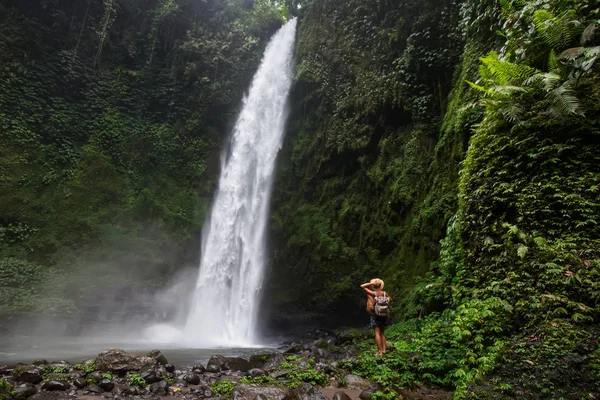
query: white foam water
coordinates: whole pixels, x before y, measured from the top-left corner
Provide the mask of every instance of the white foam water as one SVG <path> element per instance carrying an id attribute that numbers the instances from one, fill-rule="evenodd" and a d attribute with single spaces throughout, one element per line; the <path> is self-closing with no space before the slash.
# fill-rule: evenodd
<path id="1" fill-rule="evenodd" d="M 283 140 L 286 116 L 286 104 L 293 78 L 293 50 L 297 22 L 295 18 L 285 24 L 272 38 L 267 46 L 260 66 L 254 77 L 248 95 L 244 98 L 243 108 L 234 127 L 229 145 L 222 157 L 221 175 L 211 214 L 204 227 L 200 268 L 189 314 L 181 332 L 181 339 L 186 346 L 203 347 L 250 347 L 258 345 L 257 325 L 258 307 L 265 266 L 265 233 L 276 157 Z M 171 331 L 167 336 L 176 334 Z"/>

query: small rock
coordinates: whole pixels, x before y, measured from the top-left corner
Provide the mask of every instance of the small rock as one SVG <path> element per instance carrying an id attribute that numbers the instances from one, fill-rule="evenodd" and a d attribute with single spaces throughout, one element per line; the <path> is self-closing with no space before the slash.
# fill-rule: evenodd
<path id="1" fill-rule="evenodd" d="M 378 386 L 376 384 L 365 389 L 360 393 L 359 398 L 362 400 L 367 400 L 371 399 L 372 394 L 380 390 L 381 388 Z"/>
<path id="2" fill-rule="evenodd" d="M 151 384 L 159 381 L 160 380 L 154 370 L 148 370 L 143 372 L 139 375 L 149 384 Z"/>
<path id="3" fill-rule="evenodd" d="M 313 352 L 314 356 L 315 356 L 320 359 L 325 359 L 329 357 L 329 352 L 321 348 L 315 348 Z"/>
<path id="4" fill-rule="evenodd" d="M 211 389 L 207 388 L 206 390 L 205 388 L 203 395 L 205 396 L 203 397 L 209 398 L 213 396 L 213 393 Z"/>
<path id="5" fill-rule="evenodd" d="M 91 379 L 96 383 L 101 381 L 104 377 L 102 373 L 98 371 L 95 371 L 88 375 L 90 379 Z"/>
<path id="6" fill-rule="evenodd" d="M 37 389 L 36 388 L 33 384 L 29 383 L 25 383 L 14 388 L 14 395 L 16 399 L 25 399 L 37 393 Z"/>
<path id="7" fill-rule="evenodd" d="M 95 385 L 92 385 L 88 387 L 87 391 L 91 393 L 98 394 L 104 393 L 104 390 L 99 387 Z"/>
<path id="8" fill-rule="evenodd" d="M 264 364 L 262 369 L 266 371 L 270 371 L 278 368 L 282 363 L 286 362 L 285 358 L 281 355 L 281 354 L 278 353 L 274 354 L 266 360 Z"/>
<path id="9" fill-rule="evenodd" d="M 107 378 L 103 379 L 98 383 L 98 387 L 99 387 L 105 391 L 110 392 L 114 387 L 114 383 L 109 379 L 105 379 Z"/>
<path id="10" fill-rule="evenodd" d="M 183 380 L 188 383 L 194 385 L 198 385 L 200 382 L 200 376 L 194 373 L 188 373 L 183 376 Z"/>
<path id="11" fill-rule="evenodd" d="M 162 353 L 160 350 L 155 349 L 148 353 L 148 357 L 150 357 L 156 360 L 158 364 L 165 365 L 168 363 L 166 358 Z"/>
<path id="12" fill-rule="evenodd" d="M 37 366 L 41 365 L 45 365 L 48 364 L 48 361 L 44 359 L 37 359 L 32 362 L 32 365 Z"/>
<path id="13" fill-rule="evenodd" d="M 247 375 L 252 377 L 256 377 L 260 376 L 265 375 L 265 371 L 261 369 L 255 368 L 251 369 L 247 372 Z"/>
<path id="14" fill-rule="evenodd" d="M 351 400 L 350 396 L 344 392 L 342 391 L 337 391 L 339 392 L 335 392 L 333 396 L 333 400 Z"/>
<path id="15" fill-rule="evenodd" d="M 42 381 L 42 371 L 38 368 L 30 368 L 19 373 L 15 375 L 15 380 L 18 382 L 25 382 L 29 383 L 36 384 Z"/>
<path id="16" fill-rule="evenodd" d="M 347 388 L 353 390 L 363 390 L 372 386 L 373 384 L 372 382 L 368 380 L 358 376 L 356 375 L 350 374 L 344 377 L 344 378 Z"/>
<path id="17" fill-rule="evenodd" d="M 172 364 L 165 364 L 165 370 L 170 373 L 174 373 L 175 371 L 175 366 Z M 204 369 L 203 365 L 202 368 Z M 194 369 L 195 368 L 191 369 L 194 370 Z M 194 367 L 196 367 L 195 365 Z M 204 372 L 203 370 L 202 372 Z"/>
<path id="18" fill-rule="evenodd" d="M 77 377 L 79 378 L 74 379 L 73 383 L 77 388 L 82 389 L 86 386 L 87 386 L 87 380 L 82 377 Z"/>
<path id="19" fill-rule="evenodd" d="M 321 393 L 317 388 L 313 386 L 308 383 L 302 383 L 299 387 L 293 390 L 294 395 L 295 399 L 300 400 L 328 400 L 326 396 Z"/>
<path id="20" fill-rule="evenodd" d="M 44 390 L 51 391 L 65 391 L 69 389 L 70 388 L 70 384 L 66 381 L 62 380 L 49 380 L 43 384 L 41 388 Z"/>
<path id="21" fill-rule="evenodd" d="M 166 395 L 168 391 L 169 386 L 167 382 L 163 380 L 160 381 L 155 383 L 153 383 L 150 387 L 150 392 L 151 392 L 156 395 Z"/>

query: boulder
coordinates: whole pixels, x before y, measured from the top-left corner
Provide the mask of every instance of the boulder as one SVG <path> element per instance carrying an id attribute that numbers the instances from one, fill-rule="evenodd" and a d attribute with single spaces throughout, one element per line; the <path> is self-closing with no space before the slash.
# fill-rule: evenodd
<path id="1" fill-rule="evenodd" d="M 346 382 L 346 386 L 348 389 L 355 390 L 363 390 L 373 386 L 373 382 L 370 381 L 364 378 L 357 376 L 358 375 L 349 374 L 344 377 L 344 381 Z"/>
<path id="2" fill-rule="evenodd" d="M 49 380 L 43 384 L 41 388 L 44 390 L 51 391 L 64 391 L 69 390 L 70 386 L 69 382 L 62 380 Z"/>
<path id="3" fill-rule="evenodd" d="M 118 349 L 112 349 L 100 353 L 96 359 L 96 365 L 99 371 L 121 372 L 136 371 L 144 369 L 153 368 L 157 365 L 157 361 L 153 358 L 149 357 L 138 356 Z"/>
<path id="4" fill-rule="evenodd" d="M 83 389 L 86 385 L 87 387 L 87 380 L 82 377 L 77 377 L 79 378 L 74 379 L 73 383 L 76 388 Z"/>
<path id="5" fill-rule="evenodd" d="M 256 377 L 260 376 L 265 375 L 265 371 L 261 369 L 257 368 L 252 368 L 254 369 L 250 369 L 247 373 L 247 375 L 252 377 Z"/>
<path id="6" fill-rule="evenodd" d="M 165 365 L 168 363 L 166 358 L 162 353 L 160 350 L 155 349 L 148 353 L 148 357 L 150 357 L 156 360 L 158 364 Z"/>
<path id="7" fill-rule="evenodd" d="M 183 376 L 183 380 L 189 384 L 194 385 L 198 385 L 200 382 L 200 376 L 194 373 L 188 373 L 184 375 Z"/>
<path id="8" fill-rule="evenodd" d="M 302 383 L 299 387 L 295 388 L 292 392 L 293 398 L 297 400 L 328 400 L 326 396 L 321 393 L 317 388 L 308 383 Z"/>
<path id="9" fill-rule="evenodd" d="M 282 400 L 290 398 L 290 390 L 289 388 L 274 386 L 259 386 L 244 384 L 238 384 L 235 388 L 232 394 L 232 400 L 253 400 L 257 398 L 260 398 L 268 400 Z"/>
<path id="10" fill-rule="evenodd" d="M 359 398 L 359 399 L 364 400 L 370 400 L 373 393 L 374 393 L 380 390 L 380 389 L 376 384 L 365 389 L 360 393 Z"/>
<path id="11" fill-rule="evenodd" d="M 94 382 L 100 382 L 104 377 L 102 373 L 98 371 L 95 371 L 88 375 L 88 377 Z"/>
<path id="12" fill-rule="evenodd" d="M 153 383 L 150 387 L 150 392 L 156 395 L 163 396 L 168 394 L 168 392 L 169 386 L 167 382 L 163 380 L 161 380 L 161 381 Z"/>
<path id="13" fill-rule="evenodd" d="M 87 391 L 94 394 L 100 394 L 104 393 L 104 390 L 98 386 L 94 385 L 92 385 L 88 387 Z"/>
<path id="14" fill-rule="evenodd" d="M 296 354 L 302 352 L 304 349 L 305 351 L 305 345 L 299 344 L 297 344 L 290 347 L 283 352 L 286 354 Z"/>
<path id="15" fill-rule="evenodd" d="M 228 369 L 232 371 L 237 371 L 246 372 L 251 369 L 249 361 L 243 358 L 239 357 L 226 357 L 226 361 L 229 368 Z"/>
<path id="16" fill-rule="evenodd" d="M 264 365 L 267 359 L 271 357 L 273 355 L 270 353 L 264 353 L 260 354 L 254 354 L 249 357 L 249 361 L 251 369 L 254 368 L 263 368 Z"/>
<path id="17" fill-rule="evenodd" d="M 266 360 L 262 368 L 266 371 L 271 371 L 277 369 L 282 363 L 286 362 L 285 358 L 279 353 L 275 353 L 270 357 Z"/>
<path id="18" fill-rule="evenodd" d="M 313 353 L 314 356 L 319 359 L 326 359 L 330 356 L 329 352 L 321 348 L 314 348 Z"/>
<path id="19" fill-rule="evenodd" d="M 157 375 L 157 373 L 153 370 L 152 369 L 141 372 L 140 375 L 146 382 L 146 383 L 151 384 L 160 381 L 160 379 Z"/>
<path id="20" fill-rule="evenodd" d="M 170 373 L 174 373 L 175 371 L 175 366 L 172 364 L 165 364 L 165 370 Z M 204 369 L 203 365 L 202 368 Z M 195 368 L 191 369 L 194 370 L 194 369 Z M 196 367 L 195 365 L 194 367 Z M 204 372 L 203 370 L 202 372 Z"/>
<path id="21" fill-rule="evenodd" d="M 18 382 L 24 382 L 29 383 L 36 384 L 42 381 L 42 377 L 43 371 L 38 368 L 31 368 L 22 370 L 18 368 L 13 371 L 14 375 L 14 379 Z"/>
<path id="22" fill-rule="evenodd" d="M 333 400 L 352 400 L 350 396 L 344 392 L 342 391 L 336 391 L 333 396 Z"/>
<path id="23" fill-rule="evenodd" d="M 219 355 L 215 355 L 210 358 L 208 362 L 206 367 L 206 371 L 214 373 L 217 373 L 221 371 L 229 369 L 227 363 L 226 357 Z"/>
<path id="24" fill-rule="evenodd" d="M 37 389 L 36 388 L 33 384 L 29 383 L 25 383 L 18 386 L 14 388 L 14 397 L 17 399 L 25 399 L 37 393 Z"/>
<path id="25" fill-rule="evenodd" d="M 37 359 L 32 362 L 32 365 L 37 366 L 44 365 L 48 364 L 48 361 L 44 359 Z"/>
<path id="26" fill-rule="evenodd" d="M 99 387 L 103 390 L 109 392 L 114 388 L 114 383 L 109 379 L 105 379 L 107 378 L 103 379 L 98 383 L 98 387 Z"/>

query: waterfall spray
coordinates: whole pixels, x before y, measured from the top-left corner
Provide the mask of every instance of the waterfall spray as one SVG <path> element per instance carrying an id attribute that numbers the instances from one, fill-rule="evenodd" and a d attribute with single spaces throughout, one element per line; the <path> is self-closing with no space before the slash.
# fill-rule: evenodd
<path id="1" fill-rule="evenodd" d="M 297 22 L 295 17 L 282 27 L 267 45 L 260 67 L 255 75 L 232 134 L 228 149 L 223 154 L 220 180 L 210 216 L 204 227 L 200 268 L 189 314 L 183 331 L 186 342 L 198 346 L 249 346 L 257 343 L 256 324 L 260 291 L 265 267 L 265 235 L 276 155 L 281 147 L 286 116 L 286 104 L 293 77 L 293 47 Z"/>

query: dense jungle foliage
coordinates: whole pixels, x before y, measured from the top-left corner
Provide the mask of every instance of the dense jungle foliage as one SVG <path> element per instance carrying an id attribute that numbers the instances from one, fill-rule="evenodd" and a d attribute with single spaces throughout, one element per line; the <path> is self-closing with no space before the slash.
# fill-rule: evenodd
<path id="1" fill-rule="evenodd" d="M 425 383 L 454 388 L 456 398 L 594 398 L 599 392 L 600 356 L 598 341 L 600 174 L 600 143 L 597 105 L 600 98 L 598 71 L 600 5 L 596 2 L 537 0 L 506 0 L 483 2 L 315 1 L 308 7 L 299 32 L 298 73 L 290 132 L 276 187 L 272 228 L 276 241 L 272 274 L 278 284 L 285 282 L 277 300 L 293 309 L 334 309 L 343 314 L 360 308 L 358 284 L 379 274 L 394 297 L 397 317 L 405 319 L 390 331 L 397 352 L 378 363 L 368 346 L 353 367 L 391 389 Z M 308 293 L 312 302 L 297 301 Z"/>
<path id="2" fill-rule="evenodd" d="M 99 0 L 73 1 L 43 0 L 0 1 L 0 288 L 0 309 L 7 311 L 76 311 L 75 300 L 113 291 L 158 284 L 184 263 L 195 263 L 199 233 L 218 173 L 219 151 L 235 117 L 241 99 L 260 60 L 266 41 L 281 24 L 287 9 L 267 1 L 173 0 Z M 43 292 L 35 284 L 47 284 Z"/>
<path id="3" fill-rule="evenodd" d="M 600 5 L 596 1 L 565 0 L 404 0 L 306 0 L 301 3 L 297 50 L 297 75 L 291 99 L 289 129 L 280 157 L 272 204 L 267 305 L 296 319 L 308 314 L 344 319 L 365 309 L 358 284 L 379 275 L 394 298 L 396 321 L 388 336 L 395 350 L 377 360 L 368 341 L 352 369 L 384 385 L 383 396 L 396 397 L 399 389 L 421 384 L 443 386 L 459 398 L 497 399 L 524 398 L 588 399 L 600 396 L 599 300 L 600 248 L 600 146 L 599 105 Z M 298 3 L 284 7 L 268 1 L 167 0 L 1 1 L 0 6 L 0 305 L 4 311 L 71 311 L 81 308 L 76 299 L 94 297 L 94 288 L 161 285 L 175 270 L 196 258 L 198 234 L 214 188 L 220 147 L 229 130 L 244 91 L 258 63 L 265 42 Z M 38 291 L 35 284 L 51 281 L 53 290 Z M 89 278 L 73 272 L 91 270 Z"/>

